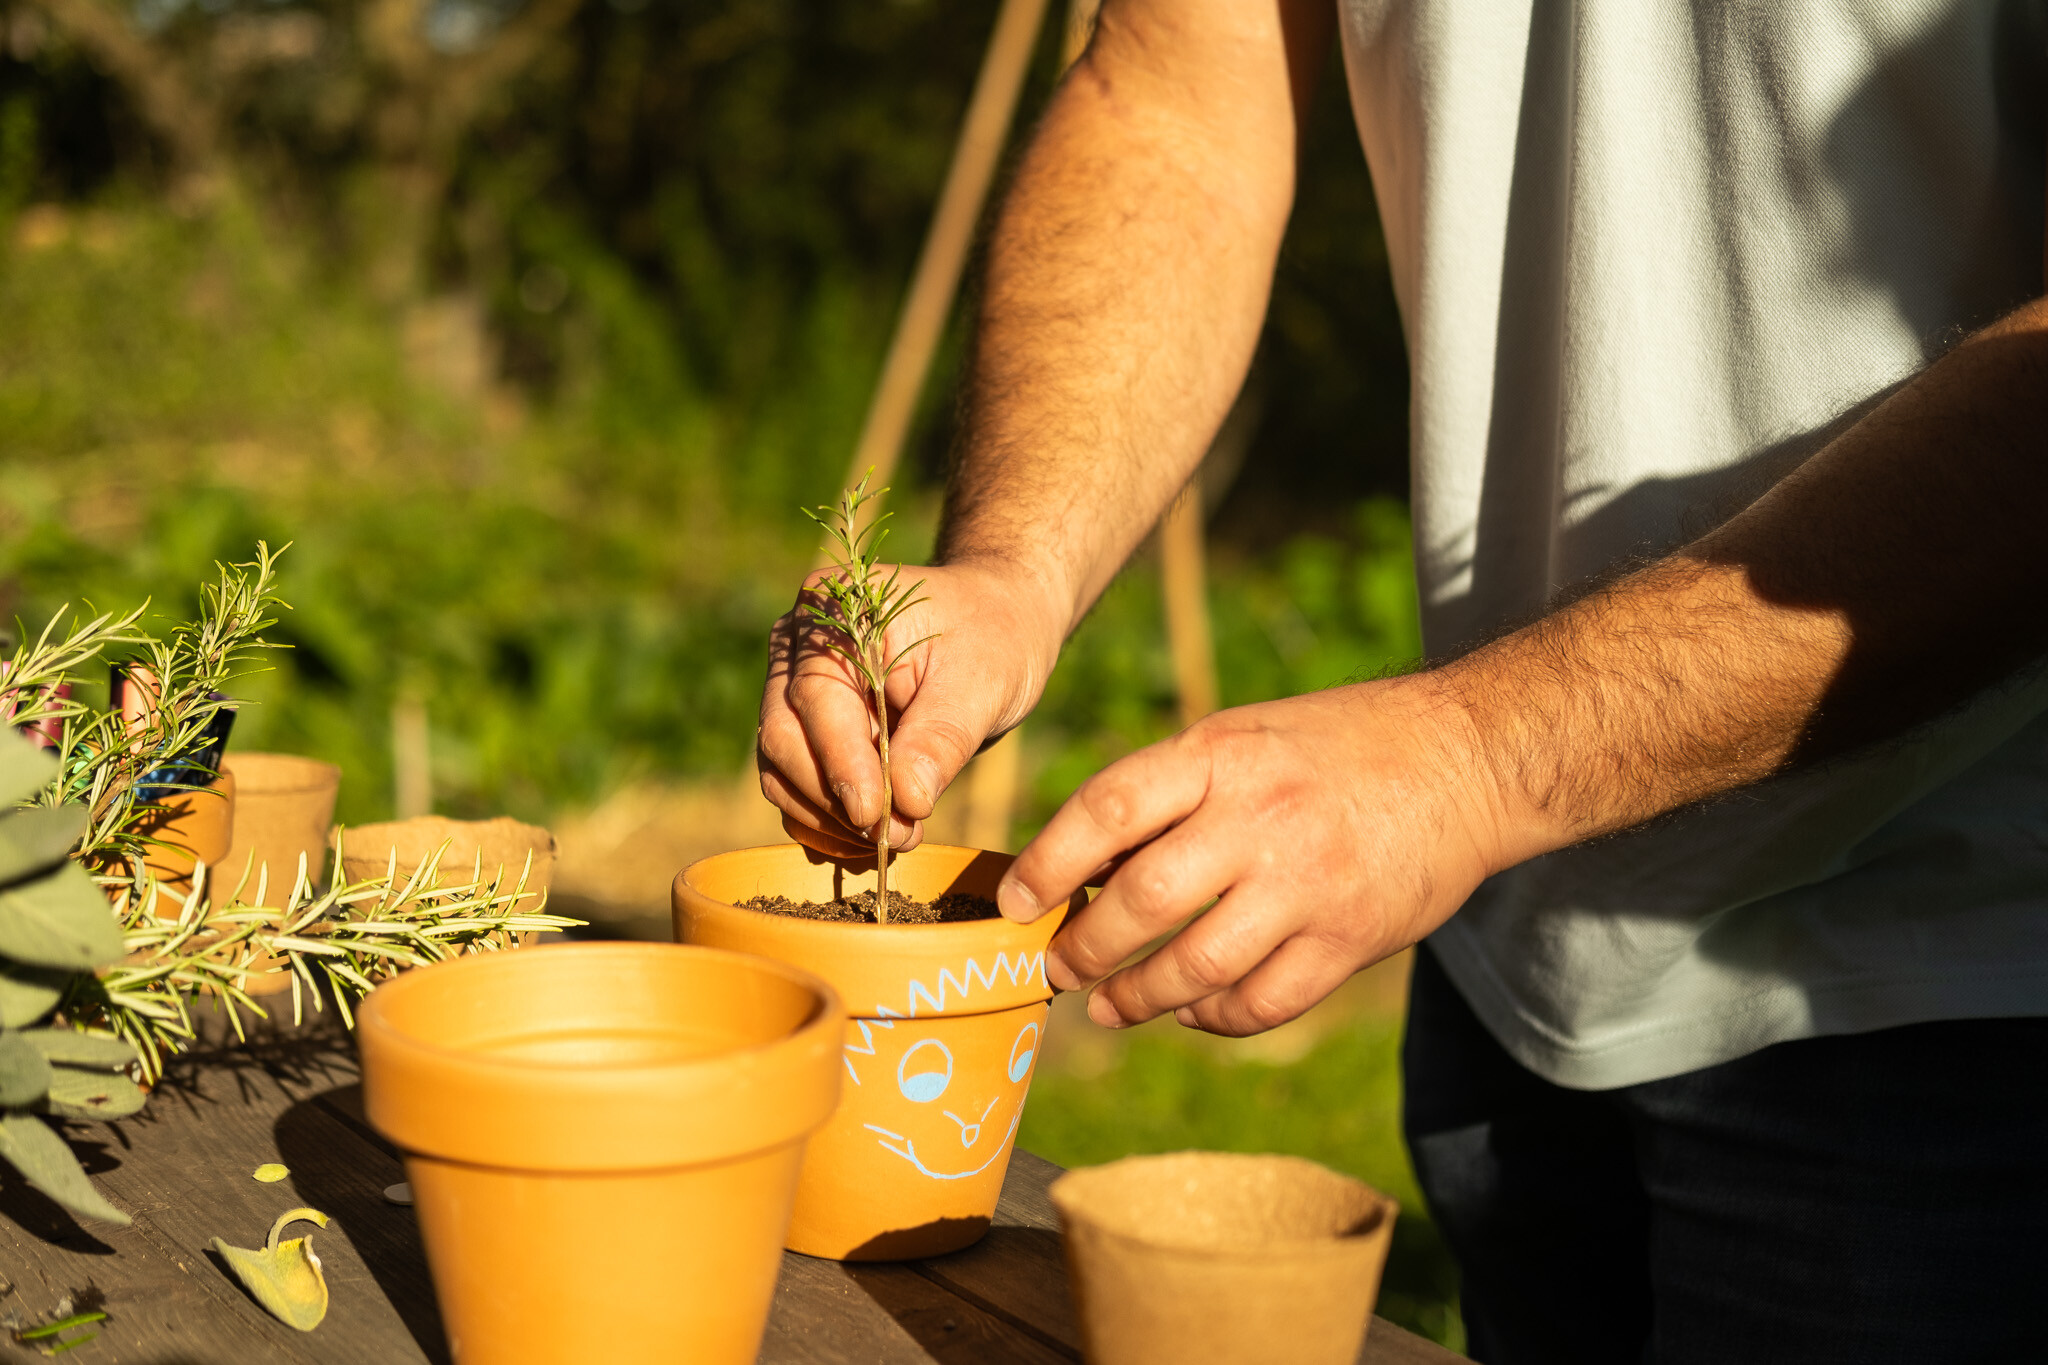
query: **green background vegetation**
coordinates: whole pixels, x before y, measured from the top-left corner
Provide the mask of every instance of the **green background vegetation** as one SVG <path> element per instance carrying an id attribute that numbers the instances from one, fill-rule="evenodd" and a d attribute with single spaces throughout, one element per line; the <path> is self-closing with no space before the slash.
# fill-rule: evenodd
<path id="1" fill-rule="evenodd" d="M 408 145 L 389 113 L 425 96 L 364 37 L 365 4 L 137 2 L 123 22 L 185 86 L 195 135 L 146 112 L 113 63 L 32 0 L 0 2 L 0 616 L 37 624 L 66 601 L 185 614 L 211 562 L 284 541 L 285 654 L 249 687 L 236 746 L 311 753 L 344 766 L 343 821 L 391 814 L 393 702 L 418 696 L 431 716 L 437 809 L 547 819 L 636 781 L 730 780 L 749 764 L 766 626 L 786 605 L 815 543 L 795 509 L 836 493 L 993 13 L 992 4 L 590 0 L 561 21 L 444 147 Z M 1419 654 L 1404 508 L 1406 370 L 1369 191 L 1335 71 L 1325 82 L 1256 378 L 1260 414 L 1246 460 L 1212 499 L 1211 599 L 1225 702 L 1279 697 L 1400 666 Z M 1026 1120 L 1026 1144 L 1068 1164 L 1186 1146 L 1299 1152 L 1374 1180 L 1408 1208 L 1382 1310 L 1440 1339 L 1457 1341 L 1453 1280 L 1397 1141 L 1396 1019 L 1368 1010 L 1289 1063 L 1250 1061 L 1168 1034 L 1144 1033 L 1090 1074 L 1047 1067 Z M 1177 725 L 1156 577 L 1142 554 L 1074 638 L 1029 729 L 1020 839 L 1090 772 Z M 923 553 L 946 457 L 961 318 L 956 319 L 897 484 L 898 552 Z M 438 3 L 413 8 L 422 32 L 472 33 L 434 49 L 436 62 L 483 51 L 538 6 Z M 1051 88 L 1054 24 L 1041 47 L 1023 119 Z M 259 38 L 291 56 L 232 66 Z"/>

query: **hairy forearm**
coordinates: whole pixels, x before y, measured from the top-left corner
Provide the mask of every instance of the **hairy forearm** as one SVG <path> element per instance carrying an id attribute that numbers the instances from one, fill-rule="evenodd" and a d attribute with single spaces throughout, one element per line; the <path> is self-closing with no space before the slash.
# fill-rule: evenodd
<path id="1" fill-rule="evenodd" d="M 1430 681 L 1468 720 L 1474 752 L 1500 794 L 1501 864 L 1638 823 L 1679 806 L 1892 736 L 1934 717 L 2048 651 L 2048 556 L 2038 531 L 2048 500 L 2048 301 L 2039 302 L 1970 339 L 1737 517 L 1683 550 L 1436 671 Z"/>
<path id="2" fill-rule="evenodd" d="M 1043 584 L 1070 626 L 1088 608 L 1197 464 L 1243 379 L 1256 343 L 1293 188 L 1296 109 L 1326 35 L 1283 20 L 1282 7 L 1199 0 L 1111 0 L 1088 54 L 1059 89 L 1018 173 L 990 238 L 958 456 L 939 547 L 942 562 L 998 558 Z"/>

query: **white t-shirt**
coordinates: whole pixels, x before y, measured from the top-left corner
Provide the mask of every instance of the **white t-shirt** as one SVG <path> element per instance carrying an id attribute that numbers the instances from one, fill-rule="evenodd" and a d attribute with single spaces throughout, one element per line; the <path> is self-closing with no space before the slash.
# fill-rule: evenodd
<path id="1" fill-rule="evenodd" d="M 1441 654 L 1535 615 L 1555 592 L 1635 557 L 1673 549 L 1732 513 L 1962 335 L 2041 293 L 2048 40 L 2042 5 L 2003 0 L 1339 0 L 1349 83 L 1384 222 L 1412 365 L 1413 493 L 1426 644 Z M 2048 680 L 2035 672 L 1893 745 L 1496 876 L 1431 940 L 1456 983 L 1504 1046 L 1531 1068 L 1563 1085 L 1601 1089 L 1676 1074 L 1792 1038 L 1944 1018 L 2048 1013 Z"/>

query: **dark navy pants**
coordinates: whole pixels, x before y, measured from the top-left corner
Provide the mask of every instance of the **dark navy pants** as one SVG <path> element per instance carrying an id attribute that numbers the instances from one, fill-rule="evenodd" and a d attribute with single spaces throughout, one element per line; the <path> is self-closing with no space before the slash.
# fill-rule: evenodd
<path id="1" fill-rule="evenodd" d="M 1404 1055 L 1407 1135 L 1425 1196 L 1463 1271 L 1462 1303 L 1473 1356 L 1488 1365 L 1939 1365 L 1948 1362 L 2048 1362 L 2048 1019 L 1949 1021 L 1780 1044 L 1720 1066 L 1609 1092 L 1572 1091 L 1545 1081 L 1510 1058 L 1478 1021 L 1426 948 L 1418 954 Z"/>

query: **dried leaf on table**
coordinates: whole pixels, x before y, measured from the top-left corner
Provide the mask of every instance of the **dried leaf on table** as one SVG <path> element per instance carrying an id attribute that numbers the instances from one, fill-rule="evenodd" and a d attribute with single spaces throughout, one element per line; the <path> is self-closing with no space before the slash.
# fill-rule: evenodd
<path id="1" fill-rule="evenodd" d="M 275 1221 L 262 1251 L 232 1247 L 216 1236 L 210 1246 L 218 1252 L 239 1281 L 264 1308 L 286 1324 L 300 1331 L 311 1331 L 323 1320 L 328 1304 L 328 1292 L 320 1262 L 311 1249 L 311 1235 L 279 1242 L 282 1230 L 293 1221 L 309 1220 L 324 1228 L 329 1225 L 330 1217 L 317 1210 L 302 1207 L 289 1210 Z"/>

